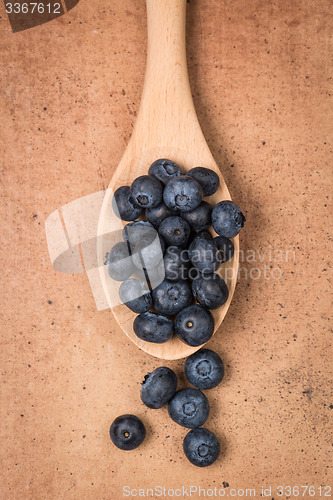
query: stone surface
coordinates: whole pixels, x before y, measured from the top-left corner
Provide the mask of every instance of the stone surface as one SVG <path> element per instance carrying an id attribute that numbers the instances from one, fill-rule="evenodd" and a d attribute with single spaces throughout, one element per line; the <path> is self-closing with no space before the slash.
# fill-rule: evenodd
<path id="1" fill-rule="evenodd" d="M 221 439 L 222 457 L 211 467 L 201 471 L 189 464 L 181 449 L 185 431 L 169 419 L 166 409 L 150 412 L 140 401 L 140 383 L 144 375 L 162 363 L 137 349 L 118 328 L 110 311 L 97 312 L 86 275 L 59 274 L 52 269 L 45 240 L 44 221 L 50 213 L 63 204 L 106 187 L 130 137 L 140 101 L 144 75 L 146 40 L 145 5 L 137 0 L 81 1 L 71 12 L 47 24 L 13 35 L 2 6 L 0 23 L 2 92 L 0 96 L 1 122 L 2 240 L 0 259 L 2 274 L 1 325 L 2 339 L 2 439 L 3 470 L 2 499 L 119 499 L 124 485 L 146 488 L 159 484 L 171 488 L 193 485 L 205 487 L 256 488 L 258 499 L 263 485 L 323 485 L 328 484 L 330 439 L 328 425 L 332 412 L 329 365 L 329 236 L 331 226 L 328 196 L 332 189 L 329 98 L 329 2 L 247 2 L 240 0 L 191 1 L 188 6 L 188 59 L 191 84 L 200 124 L 235 201 L 248 218 L 240 242 L 245 257 L 233 301 L 222 327 L 207 347 L 219 352 L 227 370 L 222 384 L 208 394 L 212 410 L 206 426 Z M 141 417 L 147 429 L 147 438 L 141 447 L 127 455 L 113 446 L 107 432 L 115 416 L 131 412 Z M 180 386 L 186 386 L 182 362 L 167 363 L 180 376 Z"/>

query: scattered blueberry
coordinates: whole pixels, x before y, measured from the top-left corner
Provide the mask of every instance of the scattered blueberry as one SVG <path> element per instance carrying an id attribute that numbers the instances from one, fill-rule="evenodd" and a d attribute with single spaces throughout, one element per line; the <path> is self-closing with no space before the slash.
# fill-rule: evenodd
<path id="1" fill-rule="evenodd" d="M 187 173 L 187 175 L 193 177 L 201 186 L 203 190 L 203 196 L 210 196 L 214 194 L 217 190 L 220 184 L 219 177 L 216 172 L 210 169 L 202 167 L 196 167 L 191 169 Z"/>
<path id="2" fill-rule="evenodd" d="M 131 193 L 130 187 L 126 186 L 120 186 L 115 192 L 112 200 L 112 204 L 113 210 L 116 216 L 125 221 L 134 221 L 140 216 L 142 212 L 142 208 L 136 205 Z"/>
<path id="3" fill-rule="evenodd" d="M 188 460 L 194 465 L 200 467 L 205 467 L 214 463 L 218 457 L 220 452 L 220 445 L 216 436 L 210 431 L 204 428 L 199 428 L 193 429 L 185 436 L 183 443 L 183 450 Z"/>
<path id="4" fill-rule="evenodd" d="M 159 181 L 165 184 L 172 178 L 182 175 L 182 171 L 178 164 L 170 160 L 166 159 L 158 159 L 152 163 L 148 171 L 149 175 L 156 177 Z"/>
<path id="5" fill-rule="evenodd" d="M 186 212 L 182 212 L 182 218 L 186 220 L 190 225 L 193 230 L 197 232 L 205 230 L 209 228 L 211 224 L 211 216 L 212 208 L 210 204 L 203 200 L 200 205 L 192 211 Z"/>
<path id="6" fill-rule="evenodd" d="M 190 235 L 190 225 L 182 218 L 178 216 L 172 216 L 163 220 L 158 229 L 159 233 L 167 245 L 172 245 L 181 246 L 186 245 Z"/>
<path id="7" fill-rule="evenodd" d="M 224 366 L 220 356 L 216 353 L 208 349 L 200 349 L 200 350 L 189 356 L 185 363 L 185 374 L 189 382 L 197 388 L 202 390 L 206 390 L 214 388 L 222 381 L 224 374 Z"/>
<path id="8" fill-rule="evenodd" d="M 213 239 L 219 251 L 219 261 L 220 263 L 224 263 L 228 261 L 233 257 L 234 253 L 234 246 L 233 242 L 229 239 L 223 236 L 218 236 Z"/>
<path id="9" fill-rule="evenodd" d="M 154 177 L 150 175 L 144 175 L 135 179 L 130 187 L 131 193 L 135 203 L 139 206 L 144 208 L 148 208 L 158 206 L 162 201 L 163 189 L 163 185 Z"/>
<path id="10" fill-rule="evenodd" d="M 166 204 L 162 202 L 160 205 L 146 209 L 146 216 L 149 222 L 155 226 L 156 228 L 160 225 L 162 221 L 168 217 L 175 215 L 178 215 L 178 211 L 171 210 Z"/>
<path id="11" fill-rule="evenodd" d="M 164 280 L 159 286 L 152 290 L 153 304 L 157 312 L 170 316 L 176 315 L 178 313 L 192 302 L 192 296 L 191 287 L 188 281 L 183 281 L 171 282 Z"/>
<path id="12" fill-rule="evenodd" d="M 218 235 L 223 236 L 230 238 L 235 237 L 240 231 L 244 225 L 245 217 L 242 213 L 238 205 L 231 201 L 226 200 L 220 202 L 213 208 L 212 215 L 212 225 L 215 231 Z"/>
<path id="13" fill-rule="evenodd" d="M 120 299 L 127 307 L 133 311 L 138 314 L 148 311 L 152 305 L 152 298 L 149 290 L 144 282 L 139 281 L 135 279 L 128 279 L 123 281 L 119 289 L 119 295 Z"/>
<path id="14" fill-rule="evenodd" d="M 200 184 L 194 179 L 188 176 L 179 176 L 170 180 L 165 187 L 163 194 L 164 203 L 173 210 L 185 211 L 189 211 L 193 210 L 201 203 L 203 194 Z"/>
<path id="15" fill-rule="evenodd" d="M 215 273 L 210 275 L 202 275 L 193 280 L 192 285 L 192 291 L 194 296 L 198 303 L 210 309 L 215 309 L 223 305 L 227 300 L 229 296 L 229 291 L 227 286 L 225 282 L 218 274 Z"/>
<path id="16" fill-rule="evenodd" d="M 168 281 L 174 281 L 185 280 L 188 278 L 189 264 L 188 251 L 175 246 L 171 246 L 166 249 L 164 257 L 164 261 L 165 277 Z"/>
<path id="17" fill-rule="evenodd" d="M 133 329 L 135 334 L 142 340 L 149 342 L 156 343 L 160 344 L 165 342 L 171 338 L 173 334 L 173 324 L 171 320 L 165 316 L 157 314 L 150 312 L 145 312 L 136 317 L 133 324 Z"/>
<path id="18" fill-rule="evenodd" d="M 108 273 L 111 278 L 117 281 L 122 281 L 128 279 L 132 274 L 135 268 L 126 243 L 120 242 L 114 245 L 111 250 L 107 253 L 105 257 L 106 259 L 105 264 L 107 268 Z"/>
<path id="19" fill-rule="evenodd" d="M 140 396 L 143 403 L 148 407 L 154 409 L 158 409 L 167 404 L 176 391 L 178 382 L 177 376 L 174 371 L 167 367 L 162 366 L 156 369 L 152 372 L 146 375 L 141 387 Z"/>
<path id="20" fill-rule="evenodd" d="M 186 388 L 176 392 L 170 400 L 168 404 L 168 411 L 170 418 L 183 427 L 192 428 L 196 428 L 202 426 L 208 418 L 210 407 L 207 397 L 198 389 Z"/>
<path id="21" fill-rule="evenodd" d="M 176 316 L 174 324 L 174 329 L 177 336 L 186 344 L 194 347 L 199 346 L 207 342 L 212 337 L 214 330 L 214 319 L 210 311 L 200 305 L 194 304 L 182 309 Z"/>
<path id="22" fill-rule="evenodd" d="M 110 435 L 111 439 L 115 446 L 123 450 L 132 450 L 138 447 L 144 440 L 146 436 L 146 432 L 145 427 L 141 420 L 134 415 L 126 414 L 116 418 L 111 425 L 110 430 Z"/>
<path id="23" fill-rule="evenodd" d="M 220 264 L 219 259 L 219 253 L 217 247 L 215 243 L 212 239 L 201 237 L 196 237 L 192 242 L 189 247 L 189 257 L 193 265 L 203 274 L 211 274 L 217 270 Z"/>

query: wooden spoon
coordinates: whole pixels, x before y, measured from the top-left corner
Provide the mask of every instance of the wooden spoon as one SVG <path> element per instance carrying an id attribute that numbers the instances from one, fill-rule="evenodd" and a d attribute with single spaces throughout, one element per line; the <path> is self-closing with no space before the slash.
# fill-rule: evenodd
<path id="1" fill-rule="evenodd" d="M 186 171 L 196 166 L 204 166 L 217 172 L 220 178 L 220 188 L 208 201 L 214 205 L 219 201 L 230 199 L 230 195 L 224 180 L 203 136 L 193 104 L 187 69 L 185 37 L 186 0 L 147 0 L 148 36 L 148 49 L 145 80 L 141 103 L 133 133 L 123 156 L 114 174 L 107 191 L 101 211 L 98 232 L 98 262 L 104 291 L 112 307 L 112 298 L 115 294 L 115 284 L 108 275 L 104 263 L 106 252 L 111 248 L 108 234 L 116 229 L 122 223 L 114 216 L 111 206 L 113 193 L 119 186 L 130 185 L 136 177 L 147 174 L 150 163 L 159 158 L 168 158 L 178 163 Z M 136 315 L 123 304 L 112 308 L 114 316 L 121 328 L 136 345 L 146 352 L 159 358 L 171 360 L 186 357 L 200 348 L 191 347 L 183 343 L 175 336 L 164 344 L 156 344 L 142 341 L 134 334 L 132 326 Z M 215 320 L 215 333 L 221 324 L 228 310 L 234 291 L 237 279 L 239 240 L 234 237 L 235 253 L 233 259 L 221 266 L 219 272 L 229 286 L 229 299 L 223 306 L 212 312 Z"/>

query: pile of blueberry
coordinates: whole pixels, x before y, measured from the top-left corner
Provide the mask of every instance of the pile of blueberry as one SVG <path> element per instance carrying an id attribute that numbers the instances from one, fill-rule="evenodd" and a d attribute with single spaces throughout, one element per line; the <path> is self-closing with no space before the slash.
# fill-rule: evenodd
<path id="1" fill-rule="evenodd" d="M 201 427 L 207 420 L 210 409 L 209 401 L 202 391 L 216 387 L 222 381 L 224 374 L 224 365 L 218 354 L 208 349 L 201 349 L 188 357 L 185 363 L 185 374 L 188 380 L 195 388 L 184 388 L 177 391 L 178 379 L 174 371 L 164 366 L 159 367 L 147 375 L 143 381 L 140 394 L 142 402 L 150 409 L 159 409 L 167 404 L 169 415 L 173 421 L 186 428 L 192 429 L 186 434 L 183 443 L 183 450 L 188 460 L 193 464 L 199 467 L 210 466 L 218 457 L 220 450 L 219 440 L 210 430 Z M 146 434 L 145 426 L 140 419 L 134 415 L 123 415 L 116 418 L 110 428 L 110 436 L 113 443 L 122 450 L 131 450 L 136 448 L 144 441 Z"/>
<path id="2" fill-rule="evenodd" d="M 150 166 L 148 174 L 136 178 L 130 186 L 122 186 L 115 191 L 112 203 L 115 214 L 128 224 L 123 228 L 122 241 L 113 246 L 106 256 L 107 272 L 112 279 L 120 282 L 119 295 L 121 302 L 137 314 L 133 324 L 134 333 L 142 340 L 155 343 L 164 343 L 176 334 L 181 341 L 191 346 L 200 346 L 210 339 L 214 331 L 214 318 L 209 310 L 219 308 L 228 300 L 229 292 L 226 283 L 217 272 L 219 265 L 233 258 L 234 246 L 230 238 L 235 237 L 244 225 L 245 218 L 238 206 L 230 200 L 221 201 L 213 207 L 203 198 L 213 195 L 219 187 L 219 177 L 214 171 L 201 167 L 192 168 L 185 175 L 174 161 L 159 158 Z M 201 427 L 209 415 L 209 401 L 200 389 L 211 389 L 221 382 L 224 372 L 223 363 L 217 354 L 207 349 L 201 349 L 186 359 L 185 372 L 188 381 L 196 388 L 185 388 L 177 391 L 177 375 L 168 367 L 160 367 L 146 376 L 141 389 L 141 400 L 150 408 L 158 409 L 167 404 L 170 417 L 180 425 L 192 429 L 185 437 L 183 446 L 186 457 L 195 465 L 202 467 L 212 464 L 219 454 L 219 441 L 213 433 Z M 114 444 L 124 450 L 134 449 L 142 443 L 146 434 L 144 424 L 135 415 L 124 415 L 115 419 L 110 428 L 110 435 Z M 217 235 L 214 239 L 208 230 L 211 226 Z"/>
<path id="3" fill-rule="evenodd" d="M 244 225 L 245 218 L 240 209 L 234 202 L 227 200 L 220 202 L 213 207 L 202 198 L 212 196 L 219 188 L 219 177 L 214 171 L 201 167 L 192 168 L 184 175 L 177 164 L 168 159 L 158 159 L 150 166 L 148 174 L 136 178 L 130 186 L 122 186 L 115 191 L 112 203 L 115 214 L 128 223 L 123 230 L 123 241 L 116 243 L 107 255 L 105 263 L 110 277 L 121 282 L 119 293 L 121 302 L 137 314 L 133 324 L 134 333 L 142 340 L 155 343 L 165 343 L 175 333 L 181 341 L 191 346 L 200 346 L 210 339 L 214 331 L 214 319 L 209 309 L 217 309 L 227 301 L 229 293 L 226 283 L 216 272 L 221 264 L 231 259 L 234 253 L 234 244 L 229 238 L 235 237 Z M 208 230 L 211 225 L 218 236 L 213 238 Z M 137 220 L 140 216 L 147 220 Z"/>

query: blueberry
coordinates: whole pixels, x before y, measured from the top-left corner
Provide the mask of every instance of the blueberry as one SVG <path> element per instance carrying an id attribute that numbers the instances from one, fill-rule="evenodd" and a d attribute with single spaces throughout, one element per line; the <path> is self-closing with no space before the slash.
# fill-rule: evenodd
<path id="1" fill-rule="evenodd" d="M 220 452 L 220 445 L 216 436 L 210 431 L 204 428 L 192 429 L 185 437 L 183 443 L 183 450 L 188 460 L 194 465 L 200 467 L 205 467 L 214 463 L 218 457 Z"/>
<path id="2" fill-rule="evenodd" d="M 202 201 L 200 205 L 192 211 L 186 212 L 182 212 L 182 218 L 188 222 L 193 230 L 197 232 L 202 231 L 209 228 L 211 224 L 211 216 L 212 208 L 210 204 L 204 201 Z"/>
<path id="3" fill-rule="evenodd" d="M 126 243 L 120 242 L 113 246 L 111 250 L 107 253 L 105 257 L 106 259 L 105 264 L 107 268 L 108 273 L 111 278 L 117 281 L 121 281 L 125 280 L 131 276 L 135 268 Z"/>
<path id="4" fill-rule="evenodd" d="M 128 279 L 120 285 L 119 292 L 119 296 L 121 301 L 130 309 L 136 313 L 140 314 L 149 310 L 152 305 L 152 298 L 149 290 L 146 284 L 142 282 L 135 279 Z"/>
<path id="5" fill-rule="evenodd" d="M 210 169 L 202 167 L 196 167 L 191 169 L 187 173 L 187 175 L 192 177 L 199 182 L 203 190 L 203 196 L 210 196 L 214 194 L 217 190 L 220 184 L 219 177 L 216 172 Z"/>
<path id="6" fill-rule="evenodd" d="M 198 239 L 200 238 L 208 240 L 212 240 L 213 239 L 209 231 L 205 230 L 194 233 L 193 234 L 193 238 L 192 236 L 191 243 L 194 239 Z"/>
<path id="7" fill-rule="evenodd" d="M 149 342 L 156 343 L 160 344 L 165 342 L 171 338 L 173 334 L 173 325 L 172 320 L 162 315 L 157 314 L 150 312 L 145 312 L 136 317 L 133 324 L 133 329 L 135 334 L 142 340 Z"/>
<path id="8" fill-rule="evenodd" d="M 242 213 L 238 205 L 231 201 L 227 200 L 219 202 L 213 209 L 212 214 L 212 225 L 215 231 L 218 235 L 223 236 L 230 238 L 235 237 L 240 231 L 244 225 L 245 217 Z"/>
<path id="9" fill-rule="evenodd" d="M 139 269 L 143 269 L 144 268 L 148 270 L 156 267 L 163 257 L 165 246 L 163 240 L 154 229 L 154 232 L 149 234 L 144 235 L 139 238 L 134 248 L 132 256 L 133 262 L 135 266 Z"/>
<path id="10" fill-rule="evenodd" d="M 157 265 L 150 269 L 143 268 L 139 269 L 135 269 L 133 276 L 139 279 L 139 280 L 147 283 L 150 289 L 152 289 L 156 287 L 164 280 L 165 276 L 165 272 L 163 259 L 157 264 Z"/>
<path id="11" fill-rule="evenodd" d="M 219 254 L 215 241 L 200 237 L 193 240 L 189 247 L 189 257 L 193 265 L 203 274 L 211 274 L 217 270 L 220 264 L 219 259 Z"/>
<path id="12" fill-rule="evenodd" d="M 140 238 L 143 237 L 157 234 L 155 229 L 150 222 L 144 221 L 136 221 L 128 224 L 124 227 L 122 233 L 123 239 L 127 244 L 129 248 L 130 253 L 134 253 L 134 248 Z"/>
<path id="13" fill-rule="evenodd" d="M 175 215 L 178 215 L 178 211 L 172 210 L 166 205 L 162 202 L 161 204 L 156 207 L 154 207 L 146 209 L 146 216 L 149 222 L 155 226 L 156 228 L 160 225 L 162 221 L 168 217 Z"/>
<path id="14" fill-rule="evenodd" d="M 148 173 L 150 175 L 155 177 L 164 184 L 165 184 L 172 178 L 182 175 L 182 171 L 178 164 L 170 160 L 166 159 L 159 159 L 154 161 L 150 167 Z"/>
<path id="15" fill-rule="evenodd" d="M 216 353 L 208 349 L 200 349 L 200 350 L 189 356 L 185 363 L 185 374 L 189 382 L 197 388 L 202 390 L 206 390 L 214 388 L 222 381 L 224 374 L 224 366 L 220 356 Z"/>
<path id="16" fill-rule="evenodd" d="M 163 193 L 163 200 L 166 205 L 173 210 L 178 210 L 182 212 L 194 210 L 201 202 L 203 194 L 200 184 L 194 179 L 188 176 L 181 176 L 171 179 L 167 184 Z"/>
<path id="17" fill-rule="evenodd" d="M 219 275 L 214 273 L 210 275 L 202 275 L 193 280 L 192 285 L 192 291 L 194 296 L 198 303 L 210 309 L 215 309 L 223 305 L 227 300 L 229 295 L 229 291 L 227 286 L 225 282 Z"/>
<path id="18" fill-rule="evenodd" d="M 207 342 L 212 337 L 214 330 L 214 318 L 209 310 L 199 305 L 195 304 L 185 308 L 179 312 L 175 319 L 174 326 L 176 335 L 186 344 L 194 347 L 199 346 Z"/>
<path id="19" fill-rule="evenodd" d="M 158 229 L 159 233 L 167 245 L 172 245 L 181 246 L 186 245 L 190 235 L 190 225 L 183 218 L 176 216 L 172 216 L 163 220 Z"/>
<path id="20" fill-rule="evenodd" d="M 112 204 L 113 210 L 116 216 L 125 221 L 134 221 L 140 216 L 142 212 L 142 208 L 136 205 L 131 193 L 130 187 L 126 186 L 120 186 L 115 192 L 112 200 Z"/>
<path id="21" fill-rule="evenodd" d="M 185 280 L 188 278 L 189 262 L 188 254 L 187 250 L 181 249 L 175 246 L 171 246 L 166 249 L 164 260 L 165 278 L 169 281 L 174 281 Z"/>
<path id="22" fill-rule="evenodd" d="M 202 426 L 208 418 L 210 407 L 207 397 L 198 389 L 186 388 L 176 392 L 170 400 L 168 406 L 168 411 L 170 418 L 183 427 L 192 428 L 196 428 Z"/>
<path id="23" fill-rule="evenodd" d="M 140 396 L 143 403 L 148 407 L 152 409 L 158 409 L 167 404 L 176 391 L 178 382 L 177 376 L 174 371 L 167 367 L 162 366 L 156 369 L 152 372 L 146 375 L 141 387 Z"/>
<path id="24" fill-rule="evenodd" d="M 192 302 L 192 296 L 191 287 L 188 281 L 171 282 L 164 280 L 161 284 L 152 291 L 153 305 L 157 312 L 170 316 L 172 316 L 178 313 Z"/>
<path id="25" fill-rule="evenodd" d="M 144 208 L 148 208 L 158 206 L 162 202 L 163 186 L 155 177 L 148 175 L 144 175 L 135 179 L 130 187 L 131 193 L 135 203 L 139 206 Z"/>
<path id="26" fill-rule="evenodd" d="M 229 239 L 223 236 L 218 236 L 213 239 L 219 251 L 219 259 L 220 263 L 224 263 L 228 261 L 233 257 L 234 253 L 234 246 L 233 242 Z"/>
<path id="27" fill-rule="evenodd" d="M 134 415 L 127 414 L 118 417 L 114 420 L 110 428 L 110 435 L 111 439 L 115 446 L 123 450 L 132 450 L 138 447 L 144 440 L 146 436 L 146 432 L 145 427 L 141 420 Z"/>

